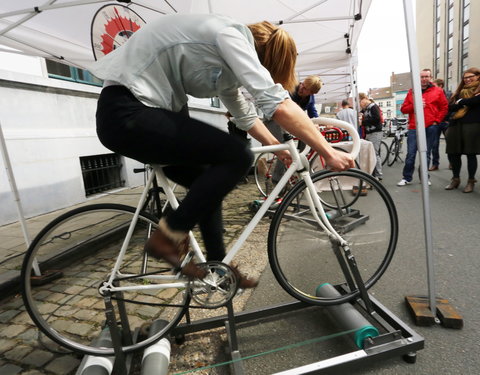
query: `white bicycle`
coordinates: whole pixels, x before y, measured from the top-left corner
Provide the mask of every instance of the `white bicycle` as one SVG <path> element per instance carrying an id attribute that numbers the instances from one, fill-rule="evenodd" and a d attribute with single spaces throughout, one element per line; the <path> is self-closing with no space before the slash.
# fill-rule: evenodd
<path id="1" fill-rule="evenodd" d="M 167 264 L 145 256 L 144 245 L 151 231 L 157 226 L 158 218 L 141 210 L 155 178 L 165 193 L 169 205 L 174 209 L 179 205 L 161 167 L 154 167 L 136 208 L 118 204 L 94 204 L 71 210 L 52 221 L 36 236 L 26 254 L 22 268 L 23 299 L 28 313 L 41 332 L 60 345 L 81 353 L 108 356 L 119 352 L 128 353 L 152 344 L 164 336 L 178 324 L 190 308 L 215 308 L 226 305 L 237 293 L 238 285 L 237 279 L 229 264 L 293 174 L 298 173 L 302 178 L 286 195 L 272 218 L 268 236 L 268 255 L 271 268 L 281 287 L 296 299 L 317 305 L 331 305 L 349 301 L 362 295 L 377 282 L 386 270 L 394 254 L 398 233 L 398 221 L 394 203 L 385 188 L 368 174 L 356 169 L 340 172 L 324 170 L 310 175 L 306 155 L 308 148 L 299 153 L 293 140 L 280 145 L 258 147 L 251 150 L 256 153 L 289 150 L 294 161 L 221 262 L 207 262 L 194 236 L 190 232 L 191 250 L 182 261 L 184 265 L 193 258 L 209 272 L 204 279 L 189 279 Z M 110 331 L 119 319 L 121 323 L 121 346 L 116 348 L 96 347 L 92 342 L 110 321 Z M 354 137 L 354 156 L 359 152 L 359 140 L 353 127 L 342 121 L 330 119 L 315 119 L 318 123 L 344 128 Z M 59 278 L 52 277 L 48 283 L 40 283 L 34 272 L 36 261 L 42 270 L 59 269 L 63 275 Z M 325 283 L 333 284 L 341 293 L 339 297 L 327 298 L 316 296 L 316 288 Z M 159 318 L 166 321 L 164 328 L 149 337 L 144 328 Z M 363 185 L 369 188 L 367 196 L 352 194 L 352 187 Z"/>

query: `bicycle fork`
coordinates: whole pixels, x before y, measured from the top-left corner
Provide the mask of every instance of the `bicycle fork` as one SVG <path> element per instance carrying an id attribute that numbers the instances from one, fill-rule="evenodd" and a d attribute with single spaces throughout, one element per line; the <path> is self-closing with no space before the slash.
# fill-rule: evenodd
<path id="1" fill-rule="evenodd" d="M 360 274 L 356 260 L 348 244 L 341 244 L 332 238 L 331 242 L 333 251 L 338 261 L 346 280 L 348 287 L 353 290 L 357 287 L 360 293 L 360 298 L 364 301 L 367 312 L 370 314 L 374 313 L 373 307 L 363 280 Z"/>

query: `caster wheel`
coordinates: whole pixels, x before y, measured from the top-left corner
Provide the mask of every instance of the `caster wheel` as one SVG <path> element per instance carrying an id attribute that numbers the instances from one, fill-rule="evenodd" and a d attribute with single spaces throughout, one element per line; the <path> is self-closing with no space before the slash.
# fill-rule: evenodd
<path id="1" fill-rule="evenodd" d="M 174 340 L 177 345 L 181 345 L 184 344 L 186 339 L 184 334 L 176 336 L 175 336 Z"/>
<path id="2" fill-rule="evenodd" d="M 416 362 L 417 356 L 416 352 L 410 352 L 412 353 L 408 353 L 404 355 L 403 356 L 403 360 L 408 363 L 412 364 Z"/>

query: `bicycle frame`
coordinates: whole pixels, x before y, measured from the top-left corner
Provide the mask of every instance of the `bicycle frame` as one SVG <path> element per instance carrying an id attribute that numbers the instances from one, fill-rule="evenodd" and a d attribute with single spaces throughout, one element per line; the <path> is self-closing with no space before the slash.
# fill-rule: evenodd
<path id="1" fill-rule="evenodd" d="M 290 166 L 236 241 L 221 262 L 229 264 L 272 204 L 277 196 L 286 185 L 293 174 L 298 171 L 308 188 L 307 201 L 315 219 L 323 230 L 325 231 L 342 246 L 348 243 L 337 233 L 328 220 L 309 173 L 309 164 L 306 156 L 311 149 L 307 146 L 300 154 L 292 138 L 284 144 L 255 147 L 250 150 L 256 154 L 267 152 L 277 152 L 283 150 L 288 150 L 293 158 Z M 179 203 L 163 171 L 162 166 L 154 165 L 153 169 L 155 173 L 151 173 L 145 186 L 114 266 L 108 280 L 100 289 L 104 291 L 114 292 L 135 290 L 160 289 L 174 287 L 187 287 L 188 280 L 179 272 L 175 275 L 141 275 L 121 274 L 120 268 L 139 216 L 154 178 L 156 176 L 158 185 L 164 190 L 167 200 L 174 210 L 178 207 Z M 166 283 L 151 285 L 115 286 L 114 281 L 118 276 L 127 277 L 137 277 L 145 279 L 172 281 L 172 283 Z M 331 124 L 347 129 L 353 138 L 354 146 L 352 152 L 354 158 L 358 154 L 360 143 L 358 135 L 353 126 L 340 120 L 317 118 L 315 122 Z M 182 267 L 186 264 L 195 256 L 202 262 L 206 260 L 192 232 L 188 234 L 193 251 L 186 256 L 182 263 Z"/>

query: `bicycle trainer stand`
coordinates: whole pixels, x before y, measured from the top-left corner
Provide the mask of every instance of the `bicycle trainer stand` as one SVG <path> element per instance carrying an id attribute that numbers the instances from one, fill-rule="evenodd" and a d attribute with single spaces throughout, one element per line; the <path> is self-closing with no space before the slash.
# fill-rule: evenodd
<path id="1" fill-rule="evenodd" d="M 334 244 L 334 250 L 338 255 L 342 268 L 347 276 L 347 285 L 334 287 L 330 285 L 324 289 L 325 284 L 317 289 L 317 295 L 327 297 L 338 296 L 351 287 L 357 285 L 360 292 L 360 297 L 352 303 L 346 303 L 325 308 L 331 317 L 346 330 L 345 333 L 354 334 L 355 349 L 349 353 L 340 355 L 306 365 L 290 369 L 280 374 L 296 374 L 321 373 L 356 367 L 361 363 L 373 363 L 382 358 L 388 358 L 396 356 L 402 356 L 406 362 L 414 363 L 416 359 L 416 351 L 424 348 L 424 339 L 409 327 L 378 301 L 368 294 L 360 275 L 354 258 L 348 248 L 341 249 L 339 245 Z M 299 301 L 280 304 L 249 311 L 234 313 L 231 299 L 227 304 L 227 315 L 191 322 L 187 312 L 187 322 L 179 325 L 172 330 L 171 336 L 182 340 L 185 334 L 225 327 L 228 339 L 228 349 L 231 359 L 231 372 L 236 375 L 246 374 L 239 347 L 237 330 L 271 320 L 286 318 L 290 314 L 303 310 L 307 311 L 322 308 Z M 345 256 L 340 253 L 344 250 Z"/>

